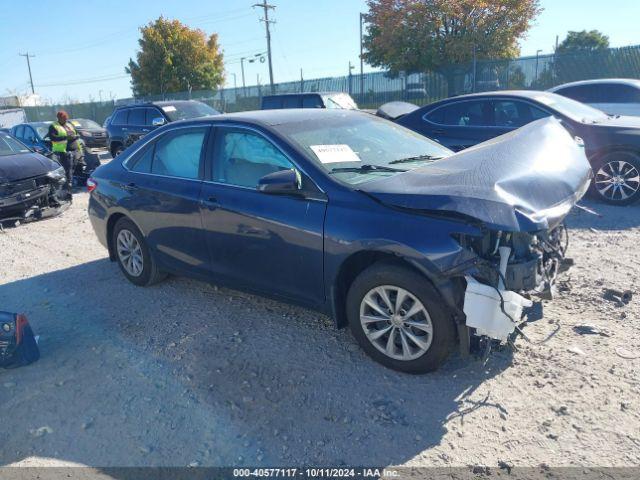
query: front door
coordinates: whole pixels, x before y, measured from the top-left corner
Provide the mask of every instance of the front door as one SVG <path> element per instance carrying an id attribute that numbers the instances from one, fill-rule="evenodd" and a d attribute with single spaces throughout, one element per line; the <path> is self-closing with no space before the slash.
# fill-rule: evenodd
<path id="1" fill-rule="evenodd" d="M 247 129 L 224 127 L 217 127 L 215 134 L 215 144 L 211 161 L 210 181 L 204 181 L 202 191 L 202 218 L 214 276 L 242 287 L 265 292 L 312 304 L 324 301 L 323 273 L 323 229 L 326 201 L 322 199 L 288 195 L 276 195 L 259 192 L 256 188 L 261 177 L 279 170 L 296 168 L 290 159 L 266 136 Z M 311 181 L 303 176 L 303 186 Z"/>

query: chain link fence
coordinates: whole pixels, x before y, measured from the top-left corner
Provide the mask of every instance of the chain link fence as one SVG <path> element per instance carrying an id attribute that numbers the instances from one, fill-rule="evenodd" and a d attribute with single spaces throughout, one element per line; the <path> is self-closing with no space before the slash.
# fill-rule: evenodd
<path id="1" fill-rule="evenodd" d="M 451 96 L 475 92 L 509 89 L 531 89 L 544 90 L 556 85 L 579 80 L 601 78 L 640 78 L 640 45 L 566 55 L 545 55 L 507 60 L 478 61 L 474 63 L 447 66 L 435 71 L 420 73 L 409 73 L 401 72 L 397 75 L 381 72 L 302 80 L 275 84 L 272 89 L 268 84 L 225 89 L 183 92 L 139 98 L 130 98 L 107 102 L 98 102 L 32 107 L 25 107 L 29 121 L 52 120 L 59 109 L 67 110 L 72 118 L 89 118 L 101 123 L 112 113 L 115 106 L 128 103 L 163 100 L 199 100 L 223 112 L 229 112 L 259 109 L 262 97 L 272 93 L 325 92 L 345 92 L 350 94 L 361 108 L 375 108 L 388 101 L 403 100 L 422 105 Z"/>

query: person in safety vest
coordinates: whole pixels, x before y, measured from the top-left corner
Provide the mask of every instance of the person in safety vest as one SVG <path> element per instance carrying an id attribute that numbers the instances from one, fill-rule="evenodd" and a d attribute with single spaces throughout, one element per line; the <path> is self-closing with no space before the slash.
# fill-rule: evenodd
<path id="1" fill-rule="evenodd" d="M 57 112 L 57 121 L 51 124 L 47 135 L 51 141 L 52 145 L 52 150 L 56 159 L 63 167 L 66 173 L 68 197 L 72 200 L 72 187 L 73 173 L 76 165 L 81 161 L 83 153 L 79 136 L 73 125 L 68 120 L 68 115 L 64 110 Z"/>

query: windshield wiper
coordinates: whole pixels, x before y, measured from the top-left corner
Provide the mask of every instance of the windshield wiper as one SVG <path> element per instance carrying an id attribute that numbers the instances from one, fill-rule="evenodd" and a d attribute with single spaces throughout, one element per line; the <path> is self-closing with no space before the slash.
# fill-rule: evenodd
<path id="1" fill-rule="evenodd" d="M 407 170 L 389 167 L 370 164 L 365 164 L 357 167 L 346 167 L 334 168 L 328 173 L 350 172 L 354 172 L 358 173 L 363 172 L 373 172 L 377 171 L 390 172 L 404 172 Z"/>
<path id="2" fill-rule="evenodd" d="M 426 155 L 422 155 L 411 157 L 396 160 L 389 162 L 389 164 L 393 164 L 408 163 L 419 161 L 436 160 L 442 159 L 444 157 L 439 157 L 427 154 Z"/>

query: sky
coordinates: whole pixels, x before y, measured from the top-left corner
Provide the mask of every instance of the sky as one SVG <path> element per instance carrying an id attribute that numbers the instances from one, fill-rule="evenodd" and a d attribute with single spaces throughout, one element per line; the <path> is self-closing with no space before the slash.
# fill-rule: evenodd
<path id="1" fill-rule="evenodd" d="M 131 97 L 130 82 L 123 69 L 138 50 L 139 27 L 163 15 L 211 33 L 217 33 L 224 52 L 228 86 L 242 86 L 240 58 L 255 56 L 266 51 L 264 24 L 259 21 L 263 10 L 251 7 L 257 0 L 86 0 L 58 5 L 50 0 L 0 0 L 0 95 L 30 92 L 26 58 L 18 54 L 32 53 L 31 64 L 36 93 L 51 101 L 78 100 L 82 101 Z M 302 71 L 304 78 L 346 75 L 350 61 L 359 69 L 359 13 L 366 11 L 366 0 L 269 0 L 277 8 L 269 13 L 276 22 L 272 27 L 274 82 L 298 80 Z M 538 49 L 551 54 L 557 36 L 562 40 L 569 30 L 597 29 L 608 35 L 612 46 L 640 45 L 640 31 L 636 25 L 640 16 L 640 0 L 542 0 L 543 11 L 521 44 L 521 55 L 534 55 Z M 248 86 L 268 82 L 268 63 L 245 63 L 245 81 Z M 365 72 L 373 69 L 365 65 Z"/>

